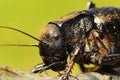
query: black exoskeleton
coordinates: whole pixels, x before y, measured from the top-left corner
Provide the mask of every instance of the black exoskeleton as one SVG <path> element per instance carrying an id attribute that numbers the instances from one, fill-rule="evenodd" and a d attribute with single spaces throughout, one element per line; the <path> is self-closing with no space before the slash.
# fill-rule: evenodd
<path id="1" fill-rule="evenodd" d="M 83 72 L 95 71 L 108 73 L 120 75 L 120 27 L 120 10 L 119 8 L 109 7 L 95 8 L 95 7 L 94 3 L 88 10 L 84 10 L 79 12 L 74 12 L 67 15 L 58 19 L 58 20 L 51 22 L 48 23 L 43 29 L 40 34 L 40 35 L 39 39 L 32 36 L 20 30 L 8 27 L 0 26 L 0 28 L 6 28 L 14 30 L 22 33 L 40 42 L 39 43 L 38 45 L 30 45 L 32 46 L 36 46 L 39 48 L 40 52 L 40 56 L 41 56 L 43 60 L 43 64 L 37 65 L 33 70 L 34 73 L 41 72 L 48 69 L 52 69 L 54 71 L 58 72 L 64 70 L 65 70 L 65 74 L 62 77 L 63 80 L 67 80 L 69 77 L 72 68 L 74 64 L 74 63 L 78 63 L 82 69 Z M 88 69 L 84 67 L 84 64 L 92 64 L 96 65 L 94 68 Z M 68 56 L 70 56 L 70 62 L 68 65 L 67 60 Z M 20 46 L 30 46 L 28 45 L 17 45 Z"/>
<path id="2" fill-rule="evenodd" d="M 50 68 L 55 71 L 58 71 L 63 70 L 66 68 L 66 75 L 67 74 L 69 74 L 71 70 L 74 63 L 78 63 L 82 68 L 83 72 L 84 72 L 88 71 L 84 68 L 84 64 L 88 64 L 91 63 L 96 65 L 100 68 L 95 71 L 103 71 L 108 72 L 109 74 L 110 70 L 108 71 L 107 70 L 107 69 L 104 70 L 104 68 L 111 66 L 111 71 L 112 69 L 113 67 L 117 66 L 120 61 L 120 24 L 120 9 L 111 7 L 104 7 L 102 8 L 91 8 L 91 9 L 78 12 L 74 12 L 66 16 L 62 17 L 56 21 L 48 23 L 48 25 L 43 29 L 43 33 L 42 31 L 41 34 L 40 40 L 47 44 L 48 44 L 48 46 L 40 44 L 40 55 L 42 56 L 43 60 L 43 62 L 47 65 L 54 63 Z M 67 60 L 67 58 L 70 54 L 71 57 L 71 61 L 70 64 L 67 65 L 67 69 L 66 66 Z"/>

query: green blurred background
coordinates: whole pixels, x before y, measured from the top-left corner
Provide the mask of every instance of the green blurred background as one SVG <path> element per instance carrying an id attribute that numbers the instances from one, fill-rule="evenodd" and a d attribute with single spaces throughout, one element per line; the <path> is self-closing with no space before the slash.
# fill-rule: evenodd
<path id="1" fill-rule="evenodd" d="M 78 11 L 86 9 L 86 5 L 89 0 L 0 0 L 0 26 L 8 26 L 22 30 L 29 33 L 34 36 L 37 37 L 39 36 L 39 32 L 41 27 L 42 27 L 49 22 L 57 19 L 62 16 L 74 11 Z M 38 48 L 32 47 L 0 47 L 0 65 L 4 65 L 17 69 L 25 71 L 31 71 L 32 67 L 39 63 L 42 63 L 41 59 L 39 55 L 39 51 Z M 5 29 L 0 28 L 0 44 L 12 43 L 21 44 L 31 44 L 38 43 L 38 42 L 20 33 L 13 31 Z M 120 0 L 92 0 L 96 5 L 98 7 L 107 6 L 111 6 L 120 7 Z M 80 71 L 76 70 L 79 68 L 74 68 L 75 72 Z"/>

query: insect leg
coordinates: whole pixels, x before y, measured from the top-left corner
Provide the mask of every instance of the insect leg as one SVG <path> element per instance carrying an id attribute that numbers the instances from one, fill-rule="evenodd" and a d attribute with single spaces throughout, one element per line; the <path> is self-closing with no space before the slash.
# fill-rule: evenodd
<path id="1" fill-rule="evenodd" d="M 47 66 L 43 63 L 41 64 L 39 64 L 35 66 L 32 70 L 33 73 L 38 73 L 39 72 L 40 73 L 47 69 L 47 68 L 44 67 Z"/>
<path id="2" fill-rule="evenodd" d="M 87 4 L 87 9 L 95 8 L 95 4 L 93 2 L 89 1 Z"/>
<path id="3" fill-rule="evenodd" d="M 51 66 L 56 64 L 57 63 L 53 63 L 49 65 L 47 65 L 43 63 L 41 64 L 40 64 L 34 67 L 32 70 L 33 73 L 39 73 L 37 72 L 41 73 L 46 70 L 50 69 Z"/>
<path id="4" fill-rule="evenodd" d="M 120 53 L 116 53 L 114 54 L 109 54 L 109 55 L 102 58 L 102 64 L 104 65 L 116 63 L 120 62 Z"/>
<path id="5" fill-rule="evenodd" d="M 96 57 L 96 62 L 94 64 L 98 63 L 96 64 L 100 66 L 101 66 L 97 71 L 97 72 L 105 74 L 118 75 L 120 75 L 120 53 L 113 53 L 115 54 L 110 54 L 101 58 L 102 59 L 99 58 L 98 60 Z M 95 59 L 95 58 L 94 57 L 94 59 Z"/>
<path id="6" fill-rule="evenodd" d="M 70 62 L 66 68 L 65 70 L 65 74 L 62 76 L 62 80 L 69 80 L 69 78 L 71 70 L 72 69 L 75 62 L 74 61 L 76 58 L 80 48 L 76 48 L 72 54 L 74 55 L 71 57 L 71 61 Z"/>
<path id="7" fill-rule="evenodd" d="M 109 65 L 120 62 L 120 53 L 113 53 L 115 54 L 111 54 L 104 56 L 99 56 L 99 57 L 95 54 L 90 56 L 90 60 L 93 64 L 102 65 Z"/>

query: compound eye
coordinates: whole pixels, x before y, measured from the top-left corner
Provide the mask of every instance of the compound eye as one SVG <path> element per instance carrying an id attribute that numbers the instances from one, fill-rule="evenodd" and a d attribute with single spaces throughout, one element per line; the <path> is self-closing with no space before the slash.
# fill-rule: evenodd
<path id="1" fill-rule="evenodd" d="M 59 35 L 57 34 L 56 35 L 55 33 L 54 38 L 56 41 L 59 39 Z"/>

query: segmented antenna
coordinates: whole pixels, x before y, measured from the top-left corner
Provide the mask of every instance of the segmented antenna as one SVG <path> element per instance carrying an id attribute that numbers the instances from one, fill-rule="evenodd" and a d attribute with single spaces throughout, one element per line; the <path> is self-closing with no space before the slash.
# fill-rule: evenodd
<path id="1" fill-rule="evenodd" d="M 4 28 L 16 31 L 26 35 L 27 36 L 32 38 L 33 39 L 38 41 L 43 44 L 48 45 L 44 42 L 43 42 L 37 38 L 25 32 L 15 28 L 13 28 L 6 26 L 0 26 L 0 28 Z M 0 46 L 37 46 L 38 47 L 40 45 L 32 45 L 20 44 L 1 44 Z"/>
<path id="2" fill-rule="evenodd" d="M 5 28 L 13 30 L 19 32 L 28 36 L 40 42 L 42 42 L 40 40 L 33 36 L 23 31 L 13 28 L 5 26 L 0 26 L 0 28 Z"/>
<path id="3" fill-rule="evenodd" d="M 0 44 L 0 46 L 20 46 L 33 47 L 39 47 L 39 45 L 37 44 Z"/>

